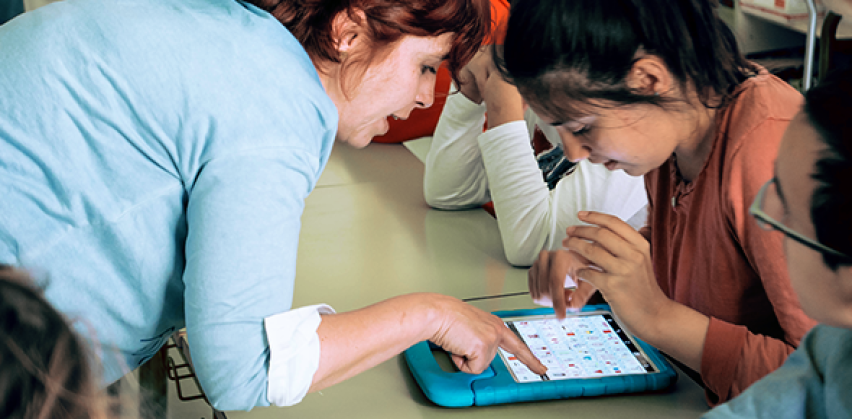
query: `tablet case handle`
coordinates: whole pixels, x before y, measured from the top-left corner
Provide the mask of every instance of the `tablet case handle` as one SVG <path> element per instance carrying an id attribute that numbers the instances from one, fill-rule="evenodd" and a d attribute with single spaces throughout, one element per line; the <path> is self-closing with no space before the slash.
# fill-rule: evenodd
<path id="1" fill-rule="evenodd" d="M 474 381 L 492 377 L 496 374 L 490 365 L 483 373 L 476 375 L 466 373 L 461 371 L 453 372 L 447 372 L 442 369 L 433 355 L 432 350 L 444 350 L 431 342 L 421 342 L 404 351 L 405 360 L 412 366 L 411 371 L 426 396 L 438 405 L 449 407 L 465 407 L 474 405 L 474 394 L 472 386 Z M 432 391 L 432 389 L 440 389 L 440 391 Z"/>

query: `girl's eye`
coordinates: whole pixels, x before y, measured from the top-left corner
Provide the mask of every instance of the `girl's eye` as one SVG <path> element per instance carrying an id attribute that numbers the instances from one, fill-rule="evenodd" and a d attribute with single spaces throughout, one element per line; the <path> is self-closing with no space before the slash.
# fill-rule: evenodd
<path id="1" fill-rule="evenodd" d="M 437 72 L 436 68 L 431 66 L 425 65 L 422 68 L 422 73 L 424 74 L 428 72 L 431 72 L 432 74 L 436 74 Z"/>
<path id="2" fill-rule="evenodd" d="M 577 129 L 573 130 L 572 133 L 573 135 L 578 136 L 584 135 L 588 133 L 591 129 L 591 127 L 587 125 L 585 125 Z"/>

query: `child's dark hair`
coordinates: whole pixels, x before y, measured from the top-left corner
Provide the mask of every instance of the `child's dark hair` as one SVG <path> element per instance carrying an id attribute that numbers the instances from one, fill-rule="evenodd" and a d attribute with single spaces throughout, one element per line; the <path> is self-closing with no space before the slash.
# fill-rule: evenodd
<path id="1" fill-rule="evenodd" d="M 852 67 L 837 70 L 830 73 L 806 93 L 803 111 L 826 147 L 816 162 L 812 176 L 818 183 L 811 198 L 811 218 L 815 228 L 818 241 L 846 255 L 852 256 L 852 197 L 849 190 L 852 180 Z M 852 265 L 852 258 L 844 258 L 823 253 L 824 262 L 834 271 L 840 266 Z"/>
<path id="2" fill-rule="evenodd" d="M 495 63 L 505 78 L 517 86 L 524 97 L 555 117 L 576 117 L 584 112 L 574 104 L 589 104 L 594 101 L 598 106 L 618 106 L 644 103 L 662 106 L 677 100 L 628 88 L 626 78 L 634 63 L 644 55 L 655 55 L 662 59 L 684 92 L 691 85 L 705 107 L 719 107 L 725 104 L 736 87 L 757 69 L 741 55 L 732 32 L 718 17 L 715 0 L 516 0 L 512 3 L 504 47 L 494 49 Z"/>
<path id="3" fill-rule="evenodd" d="M 102 400 L 98 398 L 89 363 L 89 353 L 87 348 L 70 327 L 63 316 L 46 301 L 41 292 L 24 273 L 5 265 L 0 265 L 0 418 L 26 418 L 75 419 L 102 417 L 104 410 L 98 408 Z"/>

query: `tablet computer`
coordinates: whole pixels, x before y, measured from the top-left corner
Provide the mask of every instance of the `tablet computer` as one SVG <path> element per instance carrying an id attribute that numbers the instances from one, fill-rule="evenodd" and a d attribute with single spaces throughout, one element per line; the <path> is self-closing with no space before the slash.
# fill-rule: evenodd
<path id="1" fill-rule="evenodd" d="M 447 357 L 440 348 L 428 342 L 421 342 L 405 351 L 404 356 L 415 379 L 426 396 L 436 404 L 448 407 L 459 407 L 628 393 L 657 390 L 671 386 L 677 378 L 676 372 L 657 350 L 633 336 L 619 324 L 618 320 L 606 305 L 586 306 L 581 312 L 569 315 L 565 320 L 557 320 L 551 308 L 527 310 L 495 312 L 513 332 L 517 334 L 548 369 L 545 375 L 534 374 L 511 354 L 501 349 L 489 367 L 479 375 L 467 374 L 439 364 L 438 358 Z"/>

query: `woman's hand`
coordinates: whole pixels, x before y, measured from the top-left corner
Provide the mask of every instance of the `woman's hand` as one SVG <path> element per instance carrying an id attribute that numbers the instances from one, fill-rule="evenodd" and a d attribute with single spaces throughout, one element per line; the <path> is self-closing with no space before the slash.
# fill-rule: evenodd
<path id="1" fill-rule="evenodd" d="M 453 360 L 459 370 L 469 373 L 478 374 L 485 370 L 495 357 L 498 347 L 501 347 L 514 355 L 532 371 L 537 374 L 544 374 L 547 369 L 531 352 L 529 348 L 497 317 L 451 297 L 447 297 L 437 301 L 436 313 L 440 316 L 439 327 L 430 340 L 451 354 Z"/>
<path id="2" fill-rule="evenodd" d="M 461 371 L 477 374 L 485 370 L 493 360 L 499 346 L 513 354 L 537 374 L 544 374 L 547 370 L 535 357 L 530 350 L 499 318 L 452 297 L 430 293 L 415 293 L 394 297 L 355 311 L 324 315 L 317 331 L 321 345 L 319 367 L 314 374 L 310 391 L 317 391 L 353 376 L 397 355 L 418 342 L 430 340 L 452 354 L 452 359 Z"/>
<path id="3" fill-rule="evenodd" d="M 590 226 L 572 226 L 567 229 L 568 236 L 563 242 L 564 247 L 589 261 L 589 266 L 574 270 L 574 277 L 591 284 L 600 291 L 611 307 L 619 316 L 627 328 L 640 336 L 654 333 L 654 327 L 664 320 L 665 314 L 675 303 L 661 291 L 654 274 L 650 254 L 650 245 L 644 237 L 630 226 L 616 217 L 600 213 L 583 211 L 577 214 L 582 221 L 593 225 Z"/>
<path id="4" fill-rule="evenodd" d="M 576 280 L 578 271 L 589 267 L 590 262 L 577 253 L 565 250 L 550 251 L 542 250 L 528 273 L 528 284 L 531 296 L 536 304 L 553 307 L 557 318 L 565 318 L 566 310 L 577 311 L 583 307 L 597 290 L 591 283 Z"/>

